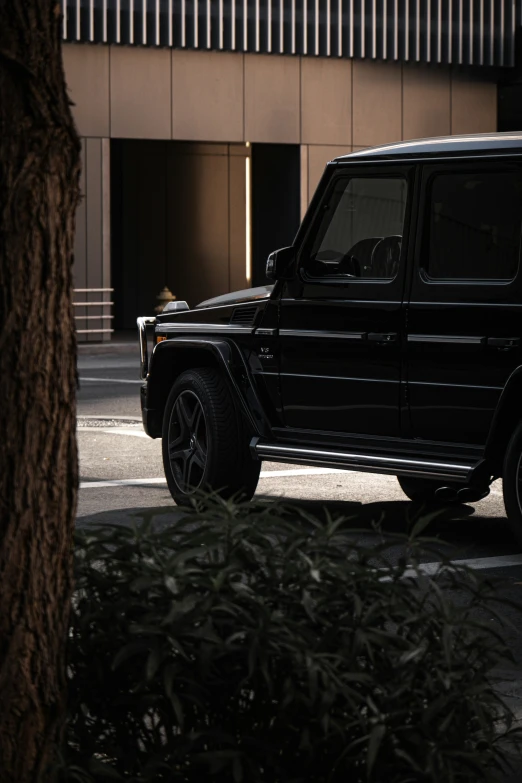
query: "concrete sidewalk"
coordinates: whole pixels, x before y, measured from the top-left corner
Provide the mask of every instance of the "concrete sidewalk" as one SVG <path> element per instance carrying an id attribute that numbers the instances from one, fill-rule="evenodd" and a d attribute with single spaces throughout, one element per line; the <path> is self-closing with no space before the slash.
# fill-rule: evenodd
<path id="1" fill-rule="evenodd" d="M 84 341 L 78 342 L 78 356 L 106 354 L 114 354 L 123 355 L 133 354 L 139 357 L 139 347 L 138 328 L 134 330 L 116 331 L 112 334 L 112 339 L 109 341 Z"/>

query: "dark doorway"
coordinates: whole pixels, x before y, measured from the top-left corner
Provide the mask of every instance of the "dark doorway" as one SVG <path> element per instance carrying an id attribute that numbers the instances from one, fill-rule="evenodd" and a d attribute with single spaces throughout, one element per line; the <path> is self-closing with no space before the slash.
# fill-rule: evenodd
<path id="1" fill-rule="evenodd" d="M 252 144 L 252 285 L 262 285 L 269 282 L 265 275 L 266 260 L 269 253 L 277 249 L 291 244 L 299 226 L 300 218 L 300 145 Z"/>
<path id="2" fill-rule="evenodd" d="M 159 293 L 166 285 L 178 300 L 186 300 L 191 308 L 205 299 L 247 286 L 245 270 L 245 246 L 246 226 L 245 161 L 251 150 L 244 144 L 203 144 L 167 141 L 113 140 L 111 144 L 111 268 L 114 302 L 115 330 L 135 329 L 137 315 L 153 315 Z"/>

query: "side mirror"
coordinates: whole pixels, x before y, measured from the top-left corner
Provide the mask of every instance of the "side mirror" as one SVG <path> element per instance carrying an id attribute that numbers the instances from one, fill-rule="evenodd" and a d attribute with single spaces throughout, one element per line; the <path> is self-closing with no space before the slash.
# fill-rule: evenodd
<path id="1" fill-rule="evenodd" d="M 292 267 L 296 256 L 294 247 L 286 247 L 275 251 L 268 256 L 266 267 L 266 277 L 275 280 L 289 280 L 293 278 L 293 271 Z"/>

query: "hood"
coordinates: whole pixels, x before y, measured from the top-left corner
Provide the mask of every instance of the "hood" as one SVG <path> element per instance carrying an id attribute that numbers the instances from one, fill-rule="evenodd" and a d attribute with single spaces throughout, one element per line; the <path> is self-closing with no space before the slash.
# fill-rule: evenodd
<path id="1" fill-rule="evenodd" d="M 268 299 L 273 291 L 274 285 L 267 285 L 233 292 L 206 300 L 198 304 L 195 309 L 199 308 L 250 302 L 261 300 Z"/>

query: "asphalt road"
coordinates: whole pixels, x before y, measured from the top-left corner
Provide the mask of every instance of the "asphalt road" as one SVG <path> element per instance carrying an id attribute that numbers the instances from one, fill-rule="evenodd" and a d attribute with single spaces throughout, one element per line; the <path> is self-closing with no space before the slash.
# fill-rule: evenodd
<path id="1" fill-rule="evenodd" d="M 132 516 L 171 509 L 173 516 L 178 513 L 165 484 L 161 455 L 161 440 L 150 440 L 142 430 L 139 403 L 138 350 L 132 344 L 117 351 L 94 352 L 81 348 L 79 360 L 80 385 L 78 411 L 78 430 L 81 481 L 77 525 L 110 522 L 128 524 Z M 280 498 L 318 512 L 325 507 L 332 512 L 352 516 L 354 527 L 366 529 L 369 541 L 375 535 L 371 526 L 372 521 L 381 520 L 383 531 L 405 531 L 412 504 L 406 499 L 394 477 L 342 471 L 329 471 L 275 463 L 263 463 L 257 497 Z M 500 482 L 496 482 L 489 497 L 477 504 L 450 508 L 425 532 L 441 539 L 454 559 L 465 560 L 485 573 L 505 580 L 503 594 L 522 602 L 522 553 L 511 533 L 504 511 Z M 514 682 L 506 688 L 522 715 L 522 632 L 510 631 L 512 649 L 517 661 L 517 669 L 508 675 Z M 509 610 L 506 614 L 519 626 L 520 618 Z"/>
<path id="2" fill-rule="evenodd" d="M 81 478 L 77 526 L 87 526 L 94 523 L 129 523 L 132 517 L 171 509 L 173 518 L 179 513 L 166 487 L 161 456 L 161 441 L 148 438 L 142 430 L 139 399 L 138 341 L 116 349 L 80 347 L 79 364 L 78 434 Z M 380 519 L 383 531 L 405 531 L 413 508 L 402 492 L 395 477 L 340 471 L 330 471 L 276 463 L 264 463 L 256 496 L 276 499 L 281 498 L 320 513 L 326 506 L 331 512 L 353 517 L 354 528 L 367 530 L 367 540 L 375 537 L 371 523 Z M 476 504 L 449 508 L 425 533 L 439 538 L 454 560 L 464 560 L 484 573 L 503 580 L 502 594 L 522 603 L 522 553 L 509 528 L 502 500 L 501 483 L 496 481 L 488 498 Z M 505 614 L 515 627 L 508 634 L 517 665 L 502 672 L 506 679 L 502 690 L 522 720 L 522 639 L 521 616 L 508 609 Z M 514 772 L 501 778 L 503 783 L 519 783 L 522 779 L 522 761 L 516 758 Z"/>

